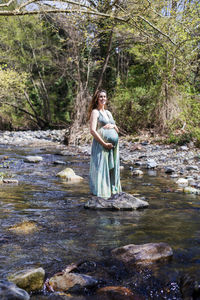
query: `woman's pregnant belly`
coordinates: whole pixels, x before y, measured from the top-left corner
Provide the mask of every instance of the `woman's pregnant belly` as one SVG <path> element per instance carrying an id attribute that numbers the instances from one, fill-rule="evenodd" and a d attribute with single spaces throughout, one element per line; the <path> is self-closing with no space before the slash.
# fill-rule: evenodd
<path id="1" fill-rule="evenodd" d="M 118 134 L 115 129 L 111 128 L 113 129 L 106 129 L 102 127 L 100 130 L 100 133 L 102 137 L 105 142 L 111 143 L 115 146 L 118 142 L 119 136 L 118 138 Z"/>

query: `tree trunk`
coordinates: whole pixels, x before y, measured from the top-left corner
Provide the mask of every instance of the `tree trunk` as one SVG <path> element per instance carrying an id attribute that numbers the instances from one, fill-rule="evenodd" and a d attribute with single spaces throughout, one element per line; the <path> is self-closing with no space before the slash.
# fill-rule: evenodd
<path id="1" fill-rule="evenodd" d="M 103 66 L 100 74 L 99 77 L 96 87 L 95 91 L 96 91 L 100 88 L 102 84 L 103 78 L 104 73 L 108 65 L 109 60 L 111 52 L 112 45 L 113 31 L 113 29 L 110 34 L 109 40 L 107 48 L 107 51 Z"/>
<path id="2" fill-rule="evenodd" d="M 79 142 L 80 137 L 83 125 L 87 124 L 87 115 L 89 104 L 91 100 L 91 96 L 89 94 L 88 90 L 84 89 L 83 89 L 82 85 L 81 85 L 77 94 L 75 101 L 74 107 L 73 122 L 70 128 L 69 133 L 65 138 L 65 142 L 66 144 L 70 144 L 77 145 Z"/>

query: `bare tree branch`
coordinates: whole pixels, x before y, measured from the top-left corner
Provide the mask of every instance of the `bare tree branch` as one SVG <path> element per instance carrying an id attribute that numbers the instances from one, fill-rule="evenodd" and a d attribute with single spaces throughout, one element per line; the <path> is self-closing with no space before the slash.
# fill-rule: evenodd
<path id="1" fill-rule="evenodd" d="M 139 18 L 145 22 L 154 29 L 162 35 L 166 37 L 170 40 L 172 44 L 176 45 L 176 44 L 170 37 L 170 36 L 165 33 L 158 28 L 149 21 L 143 17 L 142 16 L 138 16 L 138 18 Z"/>
<path id="2" fill-rule="evenodd" d="M 48 1 L 48 6 L 53 8 L 47 8 L 44 3 L 40 0 L 27 0 L 13 10 L 0 10 L 0 16 L 15 16 L 32 15 L 36 15 L 48 13 L 54 14 L 61 13 L 72 13 L 80 15 L 83 14 L 94 15 L 105 18 L 109 18 L 117 21 L 124 22 L 139 28 L 140 26 L 137 25 L 137 21 L 139 18 L 139 24 L 142 21 L 148 24 L 152 28 L 163 36 L 167 38 L 173 45 L 177 45 L 176 44 L 169 35 L 164 32 L 143 16 L 136 14 L 131 14 L 119 5 L 119 0 L 115 0 L 112 4 L 111 8 L 114 7 L 118 8 L 123 12 L 123 16 L 121 17 L 118 16 L 111 11 L 110 13 L 104 13 L 97 10 L 97 7 L 94 2 L 90 0 L 89 2 L 95 9 L 83 3 L 78 2 L 71 0 L 59 0 L 57 1 L 53 0 Z M 75 10 L 73 7 L 63 8 L 58 8 L 52 7 L 59 3 L 63 3 L 78 7 Z M 22 10 L 27 6 L 34 3 L 40 6 L 40 8 L 33 9 L 29 9 Z M 7 7 L 15 0 L 11 0 L 4 5 L 1 4 L 0 6 L 7 6 Z M 147 0 L 150 6 L 151 4 L 150 0 Z M 142 28 L 140 28 L 141 32 L 144 31 Z M 146 31 L 145 33 L 147 36 L 148 34 Z"/>
<path id="3" fill-rule="evenodd" d="M 15 108 L 25 113 L 33 118 L 35 118 L 35 116 L 31 113 L 24 109 L 18 106 L 8 102 L 3 102 L 3 104 L 14 107 Z"/>
<path id="4" fill-rule="evenodd" d="M 152 8 L 152 4 L 150 0 L 147 0 L 149 4 L 150 9 L 157 15 L 161 17 L 164 17 L 162 15 Z"/>
<path id="5" fill-rule="evenodd" d="M 96 8 L 98 6 L 93 2 L 95 1 L 89 0 L 88 1 L 92 6 Z"/>
<path id="6" fill-rule="evenodd" d="M 15 0 L 10 0 L 6 3 L 4 3 L 0 4 L 0 7 L 7 7 L 11 5 Z"/>
<path id="7" fill-rule="evenodd" d="M 20 11 L 17 9 L 13 10 L 15 11 L 8 11 L 4 10 L 0 11 L 0 16 L 14 16 L 33 15 L 37 15 L 47 13 L 72 13 L 83 14 L 96 15 L 102 17 L 114 18 L 115 19 L 119 21 L 126 22 L 126 19 L 121 18 L 119 17 L 104 13 L 101 13 L 97 11 L 78 10 L 77 9 L 71 10 L 73 9 L 57 9 L 31 10 Z"/>
<path id="8" fill-rule="evenodd" d="M 147 23 L 150 26 L 155 30 L 161 34 L 162 35 L 169 39 L 172 44 L 176 45 L 176 44 L 171 38 L 171 37 L 158 28 L 149 21 L 143 17 L 139 15 L 140 16 L 136 15 L 135 16 L 135 17 L 140 19 Z M 129 20 L 127 20 L 127 24 L 128 23 L 130 19 L 135 23 L 136 23 L 136 20 L 134 20 L 133 16 L 129 15 L 127 11 L 117 4 L 115 5 L 119 8 L 128 16 Z M 143 32 L 145 32 L 145 34 L 149 36 L 145 31 L 143 29 Z M 137 27 L 135 26 L 139 27 L 136 24 L 133 26 Z M 142 31 L 142 29 L 140 30 Z"/>

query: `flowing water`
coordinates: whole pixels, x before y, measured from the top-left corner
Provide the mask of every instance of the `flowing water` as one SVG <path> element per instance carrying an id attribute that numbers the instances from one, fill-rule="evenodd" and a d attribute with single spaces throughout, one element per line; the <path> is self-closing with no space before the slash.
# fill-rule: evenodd
<path id="1" fill-rule="evenodd" d="M 126 192 L 139 195 L 146 198 L 150 205 L 148 209 L 130 212 L 126 211 L 94 211 L 84 209 L 84 203 L 90 198 L 88 182 L 89 157 L 82 154 L 74 156 L 58 156 L 54 148 L 22 148 L 1 146 L 0 150 L 1 168 L 2 172 L 15 175 L 14 177 L 19 181 L 19 185 L 11 185 L 7 184 L 1 185 L 0 198 L 0 268 L 1 278 L 6 278 L 8 274 L 29 267 L 42 266 L 45 270 L 48 277 L 64 268 L 68 264 L 82 260 L 99 263 L 107 270 L 111 268 L 114 275 L 112 284 L 119 283 L 130 287 L 149 299 L 181 299 L 178 280 L 182 274 L 189 274 L 199 278 L 200 272 L 200 197 L 192 194 L 188 195 L 176 191 L 175 185 L 169 177 L 160 175 L 151 170 L 147 171 L 142 178 L 132 176 L 128 166 L 121 173 L 122 188 Z M 128 244 L 142 244 L 150 242 L 166 242 L 173 248 L 174 254 L 173 258 L 169 263 L 157 266 L 155 270 L 143 270 L 135 282 L 133 273 L 130 278 L 125 272 L 120 275 L 120 269 L 114 272 L 110 259 L 110 249 Z M 79 175 L 85 177 L 82 183 L 71 184 L 61 180 L 55 175 L 67 166 L 52 164 L 57 160 L 62 160 Z M 43 157 L 43 161 L 37 164 L 25 163 L 24 158 L 28 155 L 39 155 Z M 3 158 L 6 154 L 8 158 L 3 164 Z M 20 232 L 20 225 L 24 225 L 24 230 Z M 108 280 L 112 281 L 111 274 Z"/>

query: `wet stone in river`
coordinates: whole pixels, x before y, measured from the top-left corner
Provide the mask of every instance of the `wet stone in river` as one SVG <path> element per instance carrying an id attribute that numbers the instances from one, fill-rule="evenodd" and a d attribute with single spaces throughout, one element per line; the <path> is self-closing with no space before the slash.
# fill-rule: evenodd
<path id="1" fill-rule="evenodd" d="M 133 300 L 135 299 L 133 294 L 132 291 L 125 287 L 121 286 L 108 286 L 106 287 L 100 288 L 97 290 L 97 294 L 101 294 L 103 296 L 110 296 L 111 299 L 116 297 L 120 297 L 121 298 L 122 296 L 126 298 L 125 299 L 129 300 Z"/>
<path id="2" fill-rule="evenodd" d="M 18 184 L 18 180 L 14 179 L 8 179 L 4 178 L 3 181 L 3 183 L 8 184 Z"/>
<path id="3" fill-rule="evenodd" d="M 26 221 L 22 222 L 18 224 L 16 224 L 9 228 L 10 231 L 15 233 L 18 234 L 22 234 L 22 235 L 26 234 L 30 234 L 34 232 L 39 229 L 37 226 L 38 225 L 34 222 L 31 222 Z"/>
<path id="4" fill-rule="evenodd" d="M 42 161 L 44 159 L 42 157 L 38 156 L 28 156 L 23 160 L 26 162 L 33 163 L 37 163 Z"/>
<path id="5" fill-rule="evenodd" d="M 16 286 L 14 283 L 3 280 L 0 280 L 0 299 L 3 300 L 29 300 L 30 298 L 29 294 L 24 290 Z"/>
<path id="6" fill-rule="evenodd" d="M 73 273 L 61 272 L 62 273 L 55 274 L 49 281 L 49 286 L 55 291 L 62 291 L 75 292 L 80 292 L 86 288 L 91 288 L 97 286 L 98 282 L 98 280 L 90 276 L 82 274 Z"/>
<path id="7" fill-rule="evenodd" d="M 55 176 L 62 178 L 62 179 L 66 179 L 67 181 L 76 182 L 82 181 L 84 179 L 80 176 L 76 175 L 74 171 L 72 170 L 74 169 L 68 168 L 67 168 L 62 171 L 56 174 L 58 175 Z"/>
<path id="8" fill-rule="evenodd" d="M 126 299 L 127 300 L 142 300 L 144 299 L 131 292 L 128 288 L 121 286 L 106 286 L 108 287 L 104 287 L 97 290 L 97 296 L 98 294 L 100 298 L 98 298 L 96 299 L 103 300 L 112 300 L 110 299 L 118 300 L 122 300 Z"/>
<path id="9" fill-rule="evenodd" d="M 155 160 L 151 159 L 150 158 L 147 162 L 147 166 L 146 164 L 147 168 L 148 169 L 153 169 L 157 167 L 158 165 Z"/>
<path id="10" fill-rule="evenodd" d="M 133 195 L 123 192 L 121 192 L 121 193 L 113 195 L 110 198 L 106 199 L 99 197 L 93 197 L 86 203 L 84 207 L 87 208 L 97 210 L 134 210 L 142 208 L 145 208 L 149 206 L 148 202 L 145 201 L 135 197 Z"/>
<path id="11" fill-rule="evenodd" d="M 66 162 L 57 160 L 53 162 L 53 164 L 58 165 L 66 165 Z"/>
<path id="12" fill-rule="evenodd" d="M 144 174 L 142 170 L 136 169 L 132 171 L 132 175 L 135 176 L 143 176 L 143 174 Z"/>
<path id="13" fill-rule="evenodd" d="M 38 291 L 42 289 L 43 288 L 45 273 L 44 269 L 40 267 L 41 268 L 34 268 L 26 270 L 22 270 L 9 276 L 8 279 L 19 287 L 29 292 L 32 291 Z"/>
<path id="14" fill-rule="evenodd" d="M 176 171 L 175 170 L 173 167 L 167 166 L 164 168 L 166 174 L 170 174 Z"/>
<path id="15" fill-rule="evenodd" d="M 129 266 L 129 264 L 144 265 L 148 265 L 155 262 L 165 260 L 171 258 L 173 254 L 172 248 L 167 244 L 165 243 L 147 243 L 149 244 L 138 245 L 132 244 L 117 248 L 112 250 L 112 255 L 117 259 L 123 262 Z"/>

